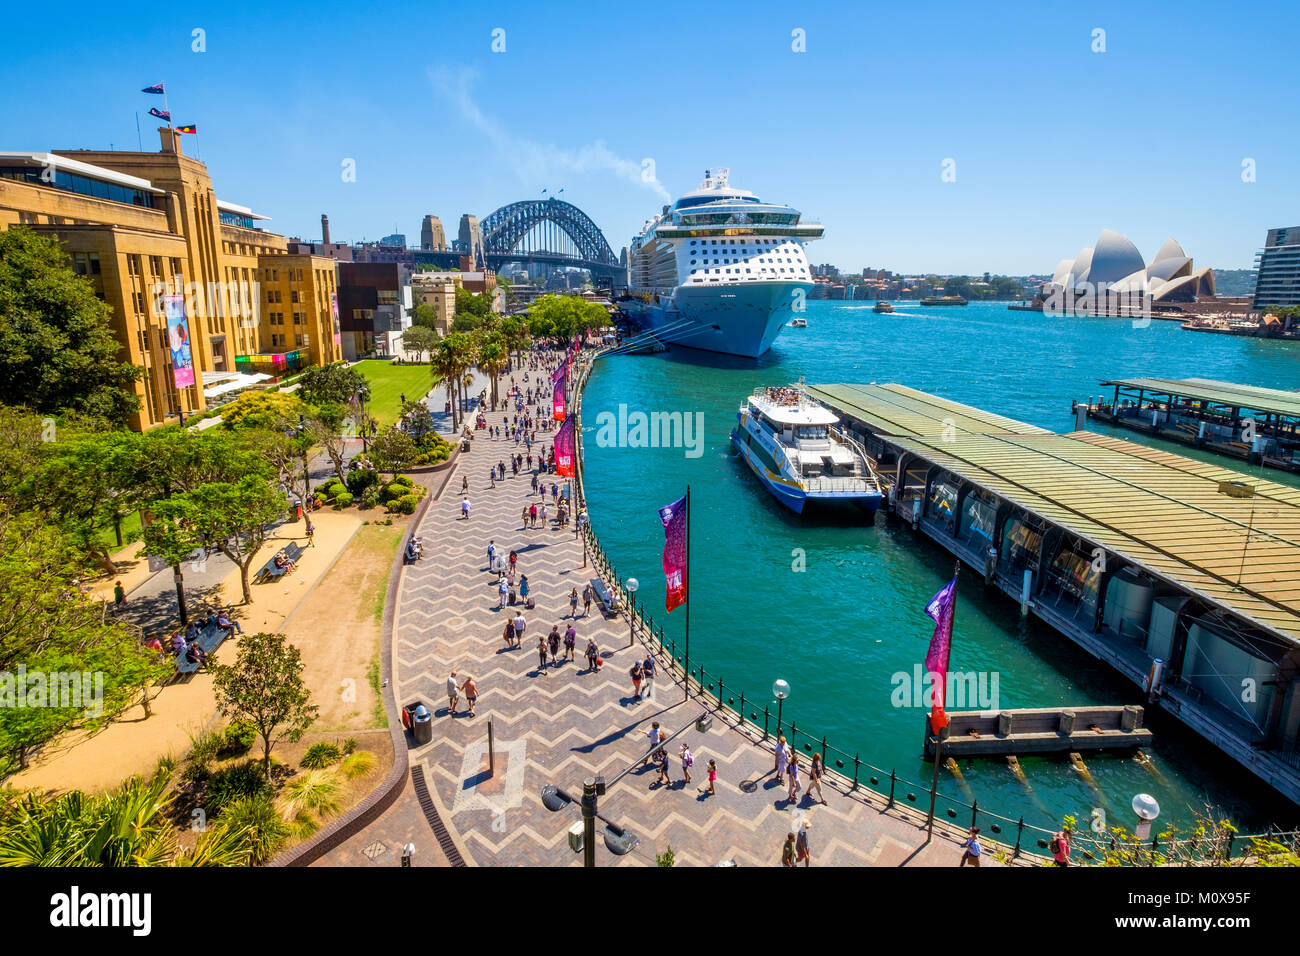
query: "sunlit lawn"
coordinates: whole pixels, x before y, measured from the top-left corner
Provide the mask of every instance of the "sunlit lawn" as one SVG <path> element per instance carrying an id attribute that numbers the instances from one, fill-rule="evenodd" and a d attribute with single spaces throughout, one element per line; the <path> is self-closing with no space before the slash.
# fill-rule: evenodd
<path id="1" fill-rule="evenodd" d="M 355 367 L 366 377 L 371 387 L 370 413 L 376 420 L 381 429 L 394 424 L 398 419 L 401 395 L 405 394 L 409 401 L 421 398 L 432 389 L 434 382 L 429 365 L 397 364 L 382 360 L 368 360 L 357 363 Z"/>

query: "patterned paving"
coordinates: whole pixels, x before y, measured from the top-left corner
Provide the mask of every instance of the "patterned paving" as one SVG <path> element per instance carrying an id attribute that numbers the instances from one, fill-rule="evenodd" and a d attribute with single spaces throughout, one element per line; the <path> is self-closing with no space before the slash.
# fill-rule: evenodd
<path id="1" fill-rule="evenodd" d="M 682 688 L 666 679 L 662 660 L 656 700 L 634 701 L 627 669 L 648 651 L 639 641 L 631 650 L 626 618 L 606 619 L 596 611 L 576 620 L 578 662 L 538 669 L 537 637 L 567 626 L 570 588 L 583 586 L 595 572 L 583 564 L 583 546 L 571 530 L 521 528 L 520 509 L 534 500 L 526 471 L 488 488 L 487 467 L 514 451 L 513 441 L 477 438 L 457 467 L 470 483 L 471 518 L 460 518 L 459 475 L 453 477 L 441 499 L 431 503 L 420 526 L 429 557 L 403 571 L 394 626 L 394 692 L 399 706 L 421 700 L 434 711 L 433 741 L 411 751 L 412 767 L 424 767 L 433 801 L 469 865 L 581 865 L 581 856 L 568 848 L 568 828 L 581 818 L 576 806 L 549 813 L 539 795 L 548 782 L 580 795 L 583 778 L 599 773 L 611 778 L 642 754 L 651 720 L 672 732 L 694 721 L 707 704 L 694 699 L 686 704 Z M 746 731 L 736 729 L 717 715 L 707 734 L 691 730 L 670 744 L 673 783 L 660 788 L 653 768 L 637 768 L 612 787 L 600 803 L 600 814 L 632 830 L 642 843 L 624 858 L 597 847 L 597 865 L 655 864 L 655 855 L 671 844 L 678 865 L 707 865 L 733 859 L 738 865 L 779 865 L 784 836 L 806 815 L 815 865 L 956 865 L 961 853 L 954 832 L 938 825 L 931 843 L 911 811 L 886 810 L 877 798 L 826 785 L 827 806 L 804 797 L 793 805 L 773 774 L 773 754 Z M 504 554 L 515 548 L 538 608 L 528 613 L 522 649 L 507 649 L 502 636 L 507 613 L 497 609 L 496 575 L 488 570 L 488 540 Z M 391 835 L 424 829 L 421 844 L 439 853 L 415 802 L 404 795 L 386 815 L 347 844 L 350 854 L 375 842 L 371 833 Z M 451 668 L 474 677 L 480 692 L 475 716 L 448 715 L 445 682 Z M 605 654 L 606 666 L 597 674 L 588 670 L 583 652 L 592 635 Z M 690 784 L 684 783 L 676 746 L 686 741 L 696 755 Z M 719 766 L 716 796 L 701 791 L 710 757 Z M 493 732 L 495 772 L 489 773 L 489 722 Z"/>

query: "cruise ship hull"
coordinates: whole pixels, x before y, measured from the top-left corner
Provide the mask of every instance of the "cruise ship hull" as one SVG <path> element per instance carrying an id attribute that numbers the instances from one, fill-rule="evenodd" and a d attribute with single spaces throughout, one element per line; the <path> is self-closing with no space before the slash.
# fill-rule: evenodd
<path id="1" fill-rule="evenodd" d="M 665 342 L 713 352 L 756 358 L 768 351 L 783 327 L 793 315 L 795 302 L 802 303 L 812 283 L 799 281 L 756 281 L 729 285 L 680 285 L 671 296 L 661 296 L 659 302 L 633 300 L 626 311 Z"/>

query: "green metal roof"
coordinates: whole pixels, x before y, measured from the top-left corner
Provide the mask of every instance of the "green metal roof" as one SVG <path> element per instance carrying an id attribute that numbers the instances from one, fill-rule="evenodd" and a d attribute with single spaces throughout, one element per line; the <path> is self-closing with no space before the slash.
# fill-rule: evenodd
<path id="1" fill-rule="evenodd" d="M 947 440 L 896 438 L 888 441 L 1135 563 L 1168 582 L 1197 593 L 1212 604 L 1248 618 L 1292 644 L 1300 644 L 1300 490 L 1113 437 L 1086 432 L 1068 434 L 988 435 L 962 434 Z M 1231 497 L 1219 491 L 1219 482 L 1245 482 L 1256 489 L 1252 498 Z"/>
<path id="2" fill-rule="evenodd" d="M 1230 407 L 1289 416 L 1300 417 L 1300 392 L 1251 386 L 1198 378 L 1183 379 L 1147 378 L 1105 380 L 1100 383 L 1104 386 L 1117 386 L 1142 390 L 1157 395 L 1166 395 L 1217 403 Z"/>
<path id="3" fill-rule="evenodd" d="M 1047 430 L 897 384 L 836 384 L 805 386 L 809 395 L 840 413 L 849 415 L 867 424 L 871 431 L 879 435 L 937 439 L 975 434 L 1050 434 Z"/>

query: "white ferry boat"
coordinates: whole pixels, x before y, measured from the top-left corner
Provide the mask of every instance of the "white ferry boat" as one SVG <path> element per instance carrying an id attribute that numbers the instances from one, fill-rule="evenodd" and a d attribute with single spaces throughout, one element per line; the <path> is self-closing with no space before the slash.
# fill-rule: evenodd
<path id="1" fill-rule="evenodd" d="M 853 505 L 874 513 L 882 499 L 876 475 L 863 447 L 839 428 L 838 416 L 809 398 L 798 387 L 778 388 L 756 388 L 738 414 L 738 424 L 731 434 L 733 445 L 767 489 L 783 504 L 800 515 L 808 505 Z"/>
<path id="2" fill-rule="evenodd" d="M 629 248 L 629 298 L 625 311 L 659 340 L 699 349 L 756 358 L 767 352 L 797 303 L 801 304 L 814 285 L 803 243 L 823 236 L 823 226 L 800 222 L 801 213 L 790 206 L 763 202 L 751 192 L 730 187 L 728 170 L 707 171 L 701 188 L 683 195 L 644 227 Z"/>

